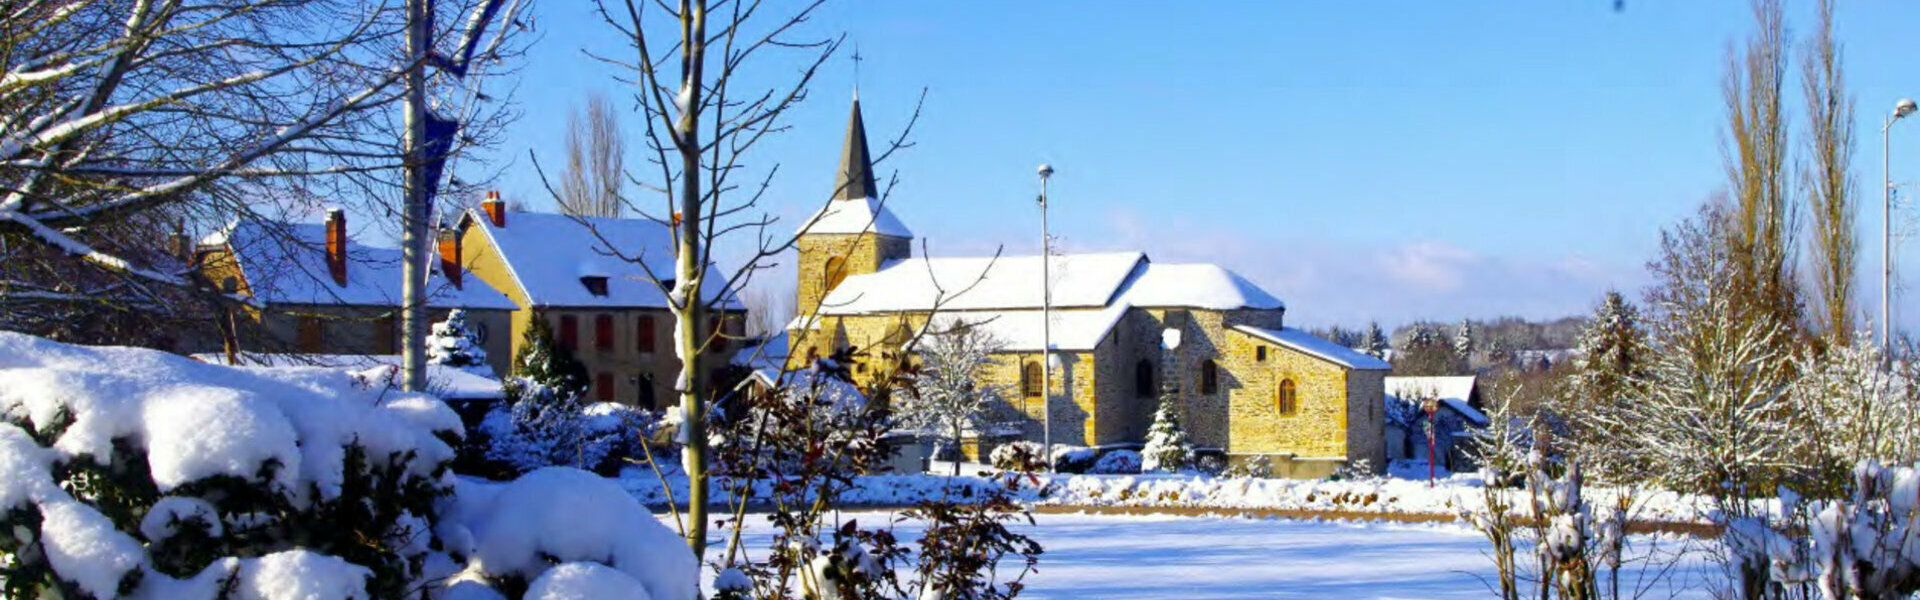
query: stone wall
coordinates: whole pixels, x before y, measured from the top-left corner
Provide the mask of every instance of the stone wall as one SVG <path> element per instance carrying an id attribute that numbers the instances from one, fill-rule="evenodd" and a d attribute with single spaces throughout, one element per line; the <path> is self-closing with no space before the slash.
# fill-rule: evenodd
<path id="1" fill-rule="evenodd" d="M 1352 403 L 1348 385 L 1350 371 L 1342 366 L 1251 335 L 1234 332 L 1223 360 L 1236 375 L 1237 385 L 1232 394 L 1230 411 L 1232 424 L 1230 452 L 1237 454 L 1261 454 L 1316 458 L 1348 458 L 1349 413 Z M 1277 400 L 1282 381 L 1294 383 L 1296 410 L 1290 415 L 1280 413 Z M 1260 360 L 1261 348 L 1265 348 L 1266 360 Z"/>
<path id="2" fill-rule="evenodd" d="M 911 239 L 871 234 L 810 234 L 801 237 L 796 244 L 798 252 L 796 315 L 809 315 L 816 309 L 830 290 L 827 285 L 830 275 L 827 271 L 827 262 L 834 257 L 845 257 L 846 276 L 874 273 L 885 261 L 908 258 L 911 254 Z"/>
<path id="3" fill-rule="evenodd" d="M 1363 459 L 1368 460 L 1375 470 L 1383 472 L 1387 465 L 1384 410 L 1384 381 L 1387 371 L 1351 371 L 1347 378 L 1349 409 L 1350 414 L 1348 432 L 1348 459 L 1357 461 Z"/>

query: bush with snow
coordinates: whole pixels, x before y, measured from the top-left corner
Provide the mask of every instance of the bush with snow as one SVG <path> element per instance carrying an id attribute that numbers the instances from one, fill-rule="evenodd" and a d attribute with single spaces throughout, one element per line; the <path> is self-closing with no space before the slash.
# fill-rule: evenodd
<path id="1" fill-rule="evenodd" d="M 1045 464 L 1042 459 L 1041 445 L 1035 442 L 1022 440 L 1006 443 L 995 448 L 990 454 L 990 462 L 993 468 L 1000 470 L 1028 473 L 1044 470 Z"/>
<path id="2" fill-rule="evenodd" d="M 1175 397 L 1170 387 L 1168 393 L 1164 394 L 1148 434 L 1147 442 L 1142 452 L 1142 470 L 1176 472 L 1191 466 L 1193 452 L 1186 433 L 1179 422 Z"/>
<path id="3" fill-rule="evenodd" d="M 72 346 L 0 331 L 0 505 L 0 596 L 13 597 L 120 598 L 338 598 L 513 597 L 548 571 L 549 559 L 601 562 L 640 582 L 654 599 L 691 600 L 695 570 L 689 550 L 619 487 L 584 472 L 542 472 L 509 484 L 467 484 L 449 471 L 461 425 L 457 416 L 437 399 L 385 389 L 384 384 L 333 370 L 312 368 L 230 368 L 150 350 Z"/>
<path id="4" fill-rule="evenodd" d="M 1101 456 L 1089 472 L 1096 474 L 1136 474 L 1141 472 L 1142 466 L 1142 458 L 1139 452 L 1128 450 L 1112 450 Z"/>
<path id="5" fill-rule="evenodd" d="M 465 369 L 487 376 L 494 376 L 487 362 L 487 353 L 481 346 L 479 340 L 468 325 L 465 310 L 455 308 L 450 311 L 446 320 L 432 325 L 430 333 L 425 341 L 428 363 Z"/>
<path id="6" fill-rule="evenodd" d="M 1065 473 L 1085 473 L 1093 467 L 1098 455 L 1098 451 L 1088 447 L 1054 444 L 1049 454 L 1049 459 L 1055 471 Z"/>

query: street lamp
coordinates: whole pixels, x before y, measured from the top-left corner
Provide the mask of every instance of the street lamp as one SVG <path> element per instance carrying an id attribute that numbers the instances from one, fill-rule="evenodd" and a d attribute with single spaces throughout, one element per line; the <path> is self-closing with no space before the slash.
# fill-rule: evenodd
<path id="1" fill-rule="evenodd" d="M 1913 99 L 1900 99 L 1882 127 L 1883 147 L 1883 301 L 1882 310 L 1883 350 L 1891 354 L 1891 334 L 1892 312 L 1891 283 L 1893 268 L 1893 258 L 1891 254 L 1891 198 L 1892 186 L 1890 178 L 1890 129 L 1894 122 L 1913 113 L 1919 108 Z"/>
<path id="2" fill-rule="evenodd" d="M 1043 447 L 1050 457 L 1052 451 L 1050 434 L 1051 400 L 1051 373 L 1054 367 L 1053 354 L 1050 339 L 1050 238 L 1047 215 L 1047 183 L 1054 171 L 1050 164 L 1042 163 L 1037 170 L 1041 185 L 1041 193 L 1038 200 L 1042 218 L 1042 242 L 1040 259 L 1042 268 L 1043 311 L 1042 376 Z"/>

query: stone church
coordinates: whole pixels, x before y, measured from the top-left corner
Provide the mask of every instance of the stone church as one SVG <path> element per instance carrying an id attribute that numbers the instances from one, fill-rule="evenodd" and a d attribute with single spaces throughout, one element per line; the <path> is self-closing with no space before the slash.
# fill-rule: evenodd
<path id="1" fill-rule="evenodd" d="M 939 331 L 959 322 L 985 328 L 1001 347 L 990 373 L 1021 420 L 1009 436 L 1081 446 L 1121 446 L 1142 444 L 1157 408 L 1163 377 L 1175 377 L 1183 423 L 1194 446 L 1238 462 L 1255 455 L 1268 456 L 1277 475 L 1317 478 L 1350 461 L 1366 460 L 1377 469 L 1384 465 L 1383 382 L 1389 364 L 1287 326 L 1285 303 L 1232 271 L 1217 265 L 1156 263 L 1141 251 L 1056 255 L 1049 260 L 1051 326 L 1043 329 L 1043 278 L 1041 256 L 959 257 L 913 256 L 914 233 L 879 200 L 858 99 L 854 99 L 832 200 L 800 228 L 797 315 L 787 330 L 788 368 L 851 346 L 873 357 L 903 351 L 902 344 L 924 329 Z M 1050 389 L 1042 390 L 1043 337 L 1049 337 L 1056 357 Z M 1179 329 L 1183 341 L 1170 351 L 1162 347 L 1163 330 Z M 855 366 L 857 380 L 872 376 Z"/>

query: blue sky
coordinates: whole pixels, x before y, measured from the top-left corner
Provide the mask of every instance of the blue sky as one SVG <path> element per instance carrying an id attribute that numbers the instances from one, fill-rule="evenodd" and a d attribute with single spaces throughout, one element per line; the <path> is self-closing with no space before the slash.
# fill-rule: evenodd
<path id="1" fill-rule="evenodd" d="M 1160 261 L 1210 261 L 1233 268 L 1288 301 L 1294 324 L 1583 314 L 1606 288 L 1639 289 L 1662 228 L 1722 187 L 1720 80 L 1728 47 L 1751 27 L 1745 1 L 1630 2 L 1622 13 L 1608 0 L 1552 2 L 1242 2 L 1166 5 L 1126 2 L 903 2 L 844 0 L 832 3 L 807 26 L 817 37 L 845 32 L 863 55 L 858 84 L 874 144 L 903 126 L 922 87 L 928 94 L 915 144 L 884 166 L 901 178 L 889 206 L 942 256 L 1037 248 L 1036 164 L 1054 164 L 1052 226 L 1069 250 L 1140 249 Z M 538 3 L 538 39 L 523 62 L 513 97 L 524 113 L 499 150 L 502 192 L 541 207 L 544 195 L 526 157 L 559 164 L 566 111 L 597 89 L 627 107 L 626 89 L 581 51 L 621 53 L 620 41 L 595 19 L 584 0 Z M 1911 41 L 1920 3 L 1862 2 L 1844 5 L 1837 21 L 1858 113 L 1858 192 L 1868 206 L 1858 223 L 1872 238 L 1862 259 L 1861 308 L 1878 313 L 1879 122 L 1897 97 L 1920 94 L 1920 60 Z M 793 112 L 790 131 L 757 151 L 756 167 L 779 163 L 769 208 L 793 226 L 829 194 L 855 72 L 844 54 L 815 81 L 811 97 Z M 1920 181 L 1920 131 L 1896 128 L 1894 180 Z M 1789 6 L 1796 39 L 1811 25 L 1810 1 Z M 800 55 L 775 55 L 766 74 L 797 69 Z M 1920 310 L 1908 310 L 1903 324 L 1920 324 Z M 761 284 L 791 286 L 789 273 Z M 1798 109 L 1797 76 L 1789 94 Z"/>

